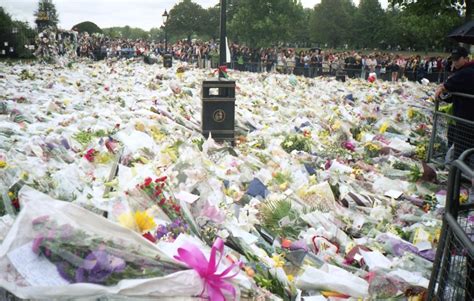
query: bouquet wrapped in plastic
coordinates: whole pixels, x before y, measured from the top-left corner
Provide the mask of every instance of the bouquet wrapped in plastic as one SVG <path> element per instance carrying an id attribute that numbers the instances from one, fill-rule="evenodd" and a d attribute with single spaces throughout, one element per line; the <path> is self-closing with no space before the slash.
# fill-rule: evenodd
<path id="1" fill-rule="evenodd" d="M 54 200 L 47 196 L 26 186 L 19 192 L 23 208 L 0 248 L 0 270 L 5 271 L 0 274 L 0 285 L 19 297 L 46 299 L 103 296 L 191 297 L 200 295 L 206 287 L 207 279 L 195 268 L 177 257 L 178 253 L 165 251 L 144 239 L 139 234 L 122 227 L 71 203 Z M 231 276 L 219 281 L 235 294 L 237 290 L 230 282 Z M 227 267 L 218 263 L 213 266 L 216 271 Z M 206 257 L 201 260 L 206 263 Z"/>

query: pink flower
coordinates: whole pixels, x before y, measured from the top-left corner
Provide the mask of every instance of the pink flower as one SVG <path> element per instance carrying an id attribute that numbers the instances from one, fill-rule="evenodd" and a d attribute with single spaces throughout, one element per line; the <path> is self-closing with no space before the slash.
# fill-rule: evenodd
<path id="1" fill-rule="evenodd" d="M 222 223 L 225 219 L 225 214 L 222 212 L 216 207 L 207 203 L 205 207 L 203 209 L 201 213 L 202 216 L 204 216 L 217 223 Z"/>
<path id="2" fill-rule="evenodd" d="M 94 157 L 96 152 L 96 150 L 92 148 L 93 149 L 89 149 L 84 156 L 84 158 L 88 160 L 89 162 L 93 162 L 94 161 Z"/>
<path id="3" fill-rule="evenodd" d="M 354 143 L 353 143 L 349 141 L 346 141 L 342 143 L 342 146 L 346 149 L 353 152 L 355 151 L 355 147 Z"/>
<path id="4" fill-rule="evenodd" d="M 332 163 L 333 162 L 329 159 L 328 158 L 325 164 L 325 170 L 327 170 L 331 167 Z"/>

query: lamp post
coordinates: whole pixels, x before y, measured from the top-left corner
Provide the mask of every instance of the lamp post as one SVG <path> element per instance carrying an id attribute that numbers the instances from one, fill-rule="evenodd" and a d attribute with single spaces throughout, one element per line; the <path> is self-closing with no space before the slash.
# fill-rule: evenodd
<path id="1" fill-rule="evenodd" d="M 166 25 L 169 17 L 169 13 L 168 15 L 166 8 L 165 11 L 162 16 L 164 32 L 165 34 L 165 52 L 166 54 L 168 49 L 167 46 L 168 41 L 167 34 Z"/>
<path id="2" fill-rule="evenodd" d="M 220 0 L 220 53 L 219 66 L 224 66 L 226 63 L 226 10 L 226 0 Z M 225 77 L 222 68 L 219 68 L 219 79 L 223 78 Z"/>
<path id="3" fill-rule="evenodd" d="M 206 138 L 211 135 L 214 140 L 218 142 L 228 141 L 235 146 L 235 88 L 236 90 L 235 80 L 230 80 L 225 78 L 226 52 L 226 0 L 220 0 L 220 44 L 219 75 L 218 79 L 207 80 L 203 81 L 202 90 L 202 102 L 201 129 L 202 133 Z"/>
<path id="4" fill-rule="evenodd" d="M 167 31 L 166 26 L 167 28 L 167 22 L 169 18 L 169 15 L 166 9 L 162 16 L 163 20 L 163 27 L 165 35 L 165 50 L 163 56 L 163 65 L 165 68 L 169 68 L 172 67 L 172 55 L 168 53 L 168 42 Z"/>

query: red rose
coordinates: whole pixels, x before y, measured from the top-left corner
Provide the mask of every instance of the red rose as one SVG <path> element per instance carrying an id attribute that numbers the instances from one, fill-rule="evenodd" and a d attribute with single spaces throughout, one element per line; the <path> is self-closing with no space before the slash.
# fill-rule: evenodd
<path id="1" fill-rule="evenodd" d="M 152 182 L 152 179 L 149 177 L 147 177 L 144 182 L 144 185 L 147 187 L 149 187 Z"/>

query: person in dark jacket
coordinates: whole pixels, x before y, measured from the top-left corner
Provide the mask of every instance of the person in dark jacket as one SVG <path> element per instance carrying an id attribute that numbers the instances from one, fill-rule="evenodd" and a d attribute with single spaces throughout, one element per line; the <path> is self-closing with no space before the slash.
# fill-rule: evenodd
<path id="1" fill-rule="evenodd" d="M 463 47 L 458 47 L 451 52 L 451 58 L 454 69 L 454 73 L 443 83 L 436 89 L 435 97 L 438 98 L 445 93 L 460 93 L 472 95 L 474 97 L 474 62 L 469 61 L 469 53 L 467 49 Z M 467 122 L 456 121 L 453 135 L 454 149 L 454 159 L 456 159 L 466 150 L 474 147 L 474 127 L 468 121 L 474 121 L 474 98 L 455 95 L 444 101 L 453 103 L 453 116 L 467 120 Z"/>

